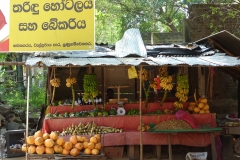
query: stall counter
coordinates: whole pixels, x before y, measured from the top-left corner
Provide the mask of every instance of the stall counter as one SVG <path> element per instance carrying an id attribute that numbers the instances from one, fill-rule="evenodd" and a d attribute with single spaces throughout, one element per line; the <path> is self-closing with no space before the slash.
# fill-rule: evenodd
<path id="1" fill-rule="evenodd" d="M 73 124 L 77 126 L 80 122 L 84 124 L 94 121 L 98 126 L 108 126 L 116 128 L 120 128 L 124 131 L 121 133 L 110 133 L 104 134 L 104 141 L 103 146 L 107 146 L 130 145 L 139 145 L 140 139 L 139 141 L 140 134 L 137 128 L 140 123 L 140 116 L 124 116 L 113 116 L 101 117 L 67 118 L 57 118 L 45 119 L 43 123 L 42 131 L 49 133 L 52 131 L 58 131 L 62 132 L 63 128 L 66 128 Z M 191 146 L 205 146 L 209 145 L 211 141 L 210 137 L 208 133 L 180 133 L 176 134 L 172 134 L 172 139 L 171 137 L 172 144 L 179 144 Z M 143 132 L 143 145 L 162 145 L 167 144 L 167 134 L 150 134 L 146 132 Z M 192 114 L 193 118 L 195 119 L 197 124 L 202 125 L 208 125 L 211 127 L 217 127 L 214 114 Z M 177 117 L 174 115 L 143 115 L 142 118 L 143 123 L 146 124 L 152 123 L 157 124 L 161 122 L 167 120 L 174 119 Z"/>

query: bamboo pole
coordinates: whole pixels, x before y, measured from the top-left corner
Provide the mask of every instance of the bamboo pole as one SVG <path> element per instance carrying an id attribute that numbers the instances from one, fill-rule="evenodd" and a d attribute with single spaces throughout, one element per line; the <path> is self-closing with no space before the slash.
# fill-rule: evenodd
<path id="1" fill-rule="evenodd" d="M 206 91 L 206 97 L 208 97 L 209 99 L 210 93 L 210 79 L 211 71 L 209 67 L 208 72 L 207 82 Z"/>
<path id="2" fill-rule="evenodd" d="M 212 101 L 213 91 L 213 81 L 214 77 L 213 79 L 213 73 L 211 71 L 210 78 L 210 97 L 209 95 L 210 99 L 210 105 Z"/>
<path id="3" fill-rule="evenodd" d="M 143 160 L 143 151 L 142 136 L 142 101 L 141 103 L 142 99 L 142 74 L 140 74 L 140 79 L 139 77 L 140 81 L 140 86 L 139 101 L 139 108 L 140 122 L 140 160 Z M 140 73 L 142 73 L 142 66 L 140 66 Z"/>
<path id="4" fill-rule="evenodd" d="M 30 77 L 29 72 L 30 68 L 27 68 L 28 75 L 27 80 L 28 78 L 27 83 L 27 102 L 26 117 L 26 127 L 25 140 L 26 138 L 27 137 L 28 137 L 29 123 L 29 94 L 30 90 L 29 92 L 30 84 Z M 26 153 L 26 160 L 28 159 L 27 152 Z"/>
<path id="5" fill-rule="evenodd" d="M 106 68 L 104 65 L 103 70 L 103 85 L 102 89 L 103 87 L 102 101 L 103 106 L 105 106 L 106 102 L 106 93 L 105 89 L 106 85 Z"/>

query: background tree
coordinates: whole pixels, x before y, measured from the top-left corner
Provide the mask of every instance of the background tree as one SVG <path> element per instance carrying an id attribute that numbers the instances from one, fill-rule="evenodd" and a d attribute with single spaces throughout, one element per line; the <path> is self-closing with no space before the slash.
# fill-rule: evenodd
<path id="1" fill-rule="evenodd" d="M 185 15 L 184 7 L 187 5 L 181 2 L 183 1 L 175 0 L 140 0 L 97 0 L 96 3 L 96 40 L 99 42 L 105 38 L 104 42 L 109 42 L 113 44 L 120 39 L 125 31 L 130 28 L 138 28 L 142 33 L 153 32 L 178 32 L 182 30 L 182 20 Z"/>

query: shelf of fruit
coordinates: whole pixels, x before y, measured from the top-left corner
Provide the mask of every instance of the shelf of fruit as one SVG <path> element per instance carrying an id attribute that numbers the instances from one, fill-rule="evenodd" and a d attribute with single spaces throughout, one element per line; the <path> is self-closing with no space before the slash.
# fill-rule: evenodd
<path id="1" fill-rule="evenodd" d="M 108 111 L 101 109 L 95 109 L 86 111 L 74 112 L 70 112 L 60 113 L 56 112 L 52 114 L 50 113 L 46 114 L 45 118 L 47 119 L 52 118 L 61 118 L 78 117 L 99 117 L 114 116 L 118 116 L 116 108 L 113 108 Z M 175 110 L 167 109 L 162 110 L 158 109 L 157 110 L 146 113 L 144 115 L 161 114 L 173 114 Z M 127 111 L 125 115 L 139 115 L 139 109 L 138 109 L 133 108 L 128 111 Z M 124 115 L 119 115 L 119 116 L 123 116 Z"/>

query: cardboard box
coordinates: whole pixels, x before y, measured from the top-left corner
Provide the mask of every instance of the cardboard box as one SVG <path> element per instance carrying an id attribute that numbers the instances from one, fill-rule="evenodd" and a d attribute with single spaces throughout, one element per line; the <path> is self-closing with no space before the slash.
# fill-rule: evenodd
<path id="1" fill-rule="evenodd" d="M 106 157 L 109 158 L 122 158 L 123 157 L 123 153 L 124 147 L 122 146 L 120 147 L 104 147 L 104 152 Z"/>

